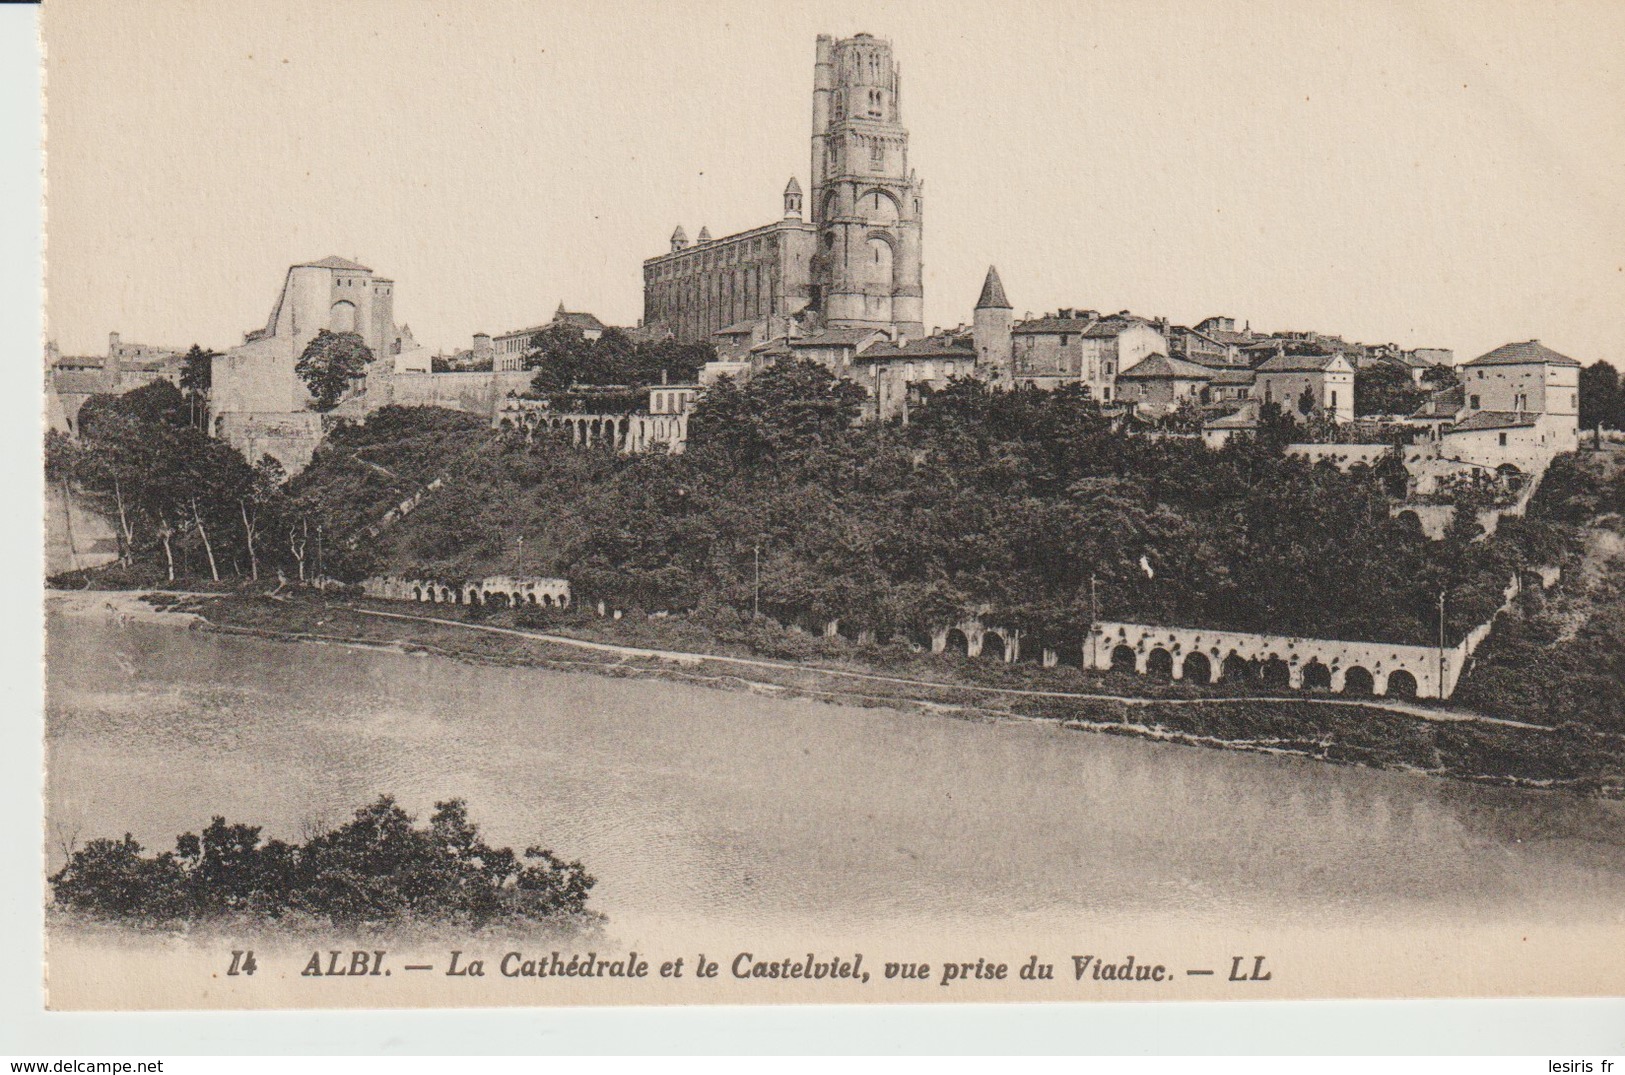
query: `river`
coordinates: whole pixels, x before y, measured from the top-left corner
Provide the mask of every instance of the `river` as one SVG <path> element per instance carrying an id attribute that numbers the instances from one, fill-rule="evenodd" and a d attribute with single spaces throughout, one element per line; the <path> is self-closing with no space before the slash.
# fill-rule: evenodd
<path id="1" fill-rule="evenodd" d="M 267 641 L 137 622 L 123 626 L 53 614 L 48 620 L 47 849 L 54 868 L 62 839 L 131 833 L 149 848 L 165 848 L 217 812 L 293 840 L 387 791 L 420 816 L 438 799 L 461 796 L 493 845 L 541 844 L 584 863 L 599 878 L 592 902 L 622 935 L 637 936 L 674 921 L 738 930 L 975 929 L 988 925 L 1056 932 L 1075 922 L 1314 923 L 1527 919 L 1618 924 L 1625 919 L 1625 804 L 1477 786 L 1414 775 L 1076 732 L 1041 723 L 974 721 L 577 673 L 485 667 L 388 651 Z"/>

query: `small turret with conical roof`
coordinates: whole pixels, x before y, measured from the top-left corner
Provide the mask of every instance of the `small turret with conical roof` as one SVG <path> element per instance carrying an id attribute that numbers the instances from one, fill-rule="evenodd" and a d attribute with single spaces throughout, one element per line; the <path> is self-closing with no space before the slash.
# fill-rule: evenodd
<path id="1" fill-rule="evenodd" d="M 686 248 L 690 244 L 684 228 L 679 224 L 675 229 L 671 237 L 671 250 L 673 253 L 678 252 Z"/>
<path id="2" fill-rule="evenodd" d="M 801 220 L 803 195 L 797 179 L 792 175 L 783 191 L 784 207 L 784 218 Z"/>
<path id="3" fill-rule="evenodd" d="M 1001 280 L 995 267 L 990 265 L 978 300 L 974 309 L 991 309 L 1000 308 L 1008 310 L 1013 308 L 1006 297 Z"/>
<path id="4" fill-rule="evenodd" d="M 988 383 L 1005 387 L 1013 386 L 1012 357 L 1013 309 L 1007 298 L 996 268 L 990 265 L 978 300 L 973 313 L 973 338 L 977 354 L 977 375 Z"/>
<path id="5" fill-rule="evenodd" d="M 703 226 L 697 236 L 696 241 L 696 245 L 704 245 L 712 242 L 712 237 L 707 226 Z"/>

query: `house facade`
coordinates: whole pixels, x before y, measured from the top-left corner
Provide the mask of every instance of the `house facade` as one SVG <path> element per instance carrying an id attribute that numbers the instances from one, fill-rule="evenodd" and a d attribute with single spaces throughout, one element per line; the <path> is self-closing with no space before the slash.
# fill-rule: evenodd
<path id="1" fill-rule="evenodd" d="M 1135 403 L 1136 413 L 1149 417 L 1165 416 L 1184 403 L 1201 404 L 1215 373 L 1207 367 L 1172 356 L 1152 354 L 1121 373 L 1117 377 L 1118 402 Z"/>
<path id="2" fill-rule="evenodd" d="M 1167 353 L 1167 342 L 1161 330 L 1149 320 L 1125 313 L 1103 316 L 1092 310 L 1061 309 L 1052 315 L 1020 322 L 1012 327 L 1011 380 L 1015 385 L 1051 389 L 1064 385 L 1081 385 L 1089 397 L 1108 404 L 1116 399 L 1118 375 L 1151 355 Z"/>
<path id="3" fill-rule="evenodd" d="M 1277 403 L 1285 414 L 1302 417 L 1301 402 L 1307 397 L 1315 406 L 1339 422 L 1351 422 L 1354 417 L 1354 365 L 1341 354 L 1278 354 L 1256 367 L 1253 396 L 1263 403 Z"/>

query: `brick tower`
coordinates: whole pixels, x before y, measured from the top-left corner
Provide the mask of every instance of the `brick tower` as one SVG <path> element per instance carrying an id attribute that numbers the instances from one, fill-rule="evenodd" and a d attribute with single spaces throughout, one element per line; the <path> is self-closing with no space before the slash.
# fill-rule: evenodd
<path id="1" fill-rule="evenodd" d="M 838 41 L 827 35 L 817 37 L 813 114 L 810 211 L 818 236 L 812 267 L 812 304 L 821 309 L 826 324 L 835 327 L 879 328 L 912 339 L 924 335 L 921 248 L 922 186 L 908 165 L 908 133 L 901 123 L 899 77 L 890 42 L 861 33 Z"/>

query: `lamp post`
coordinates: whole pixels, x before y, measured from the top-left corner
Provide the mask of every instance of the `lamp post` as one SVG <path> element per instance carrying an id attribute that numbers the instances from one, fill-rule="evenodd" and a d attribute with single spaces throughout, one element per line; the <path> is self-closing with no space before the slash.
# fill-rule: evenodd
<path id="1" fill-rule="evenodd" d="M 1446 636 L 1445 621 L 1446 599 L 1446 590 L 1442 588 L 1439 596 L 1438 617 L 1438 696 L 1441 701 L 1446 697 L 1445 682 L 1445 669 L 1446 659 L 1445 654 Z"/>
<path id="2" fill-rule="evenodd" d="M 758 542 L 753 548 L 754 581 L 753 586 L 753 621 L 760 618 L 760 546 Z"/>
<path id="3" fill-rule="evenodd" d="M 1096 574 L 1091 572 L 1089 581 L 1090 591 L 1090 622 L 1086 640 L 1087 649 L 1084 659 L 1087 663 L 1098 665 L 1098 654 L 1095 649 L 1097 645 L 1094 634 L 1098 620 L 1097 582 Z"/>

